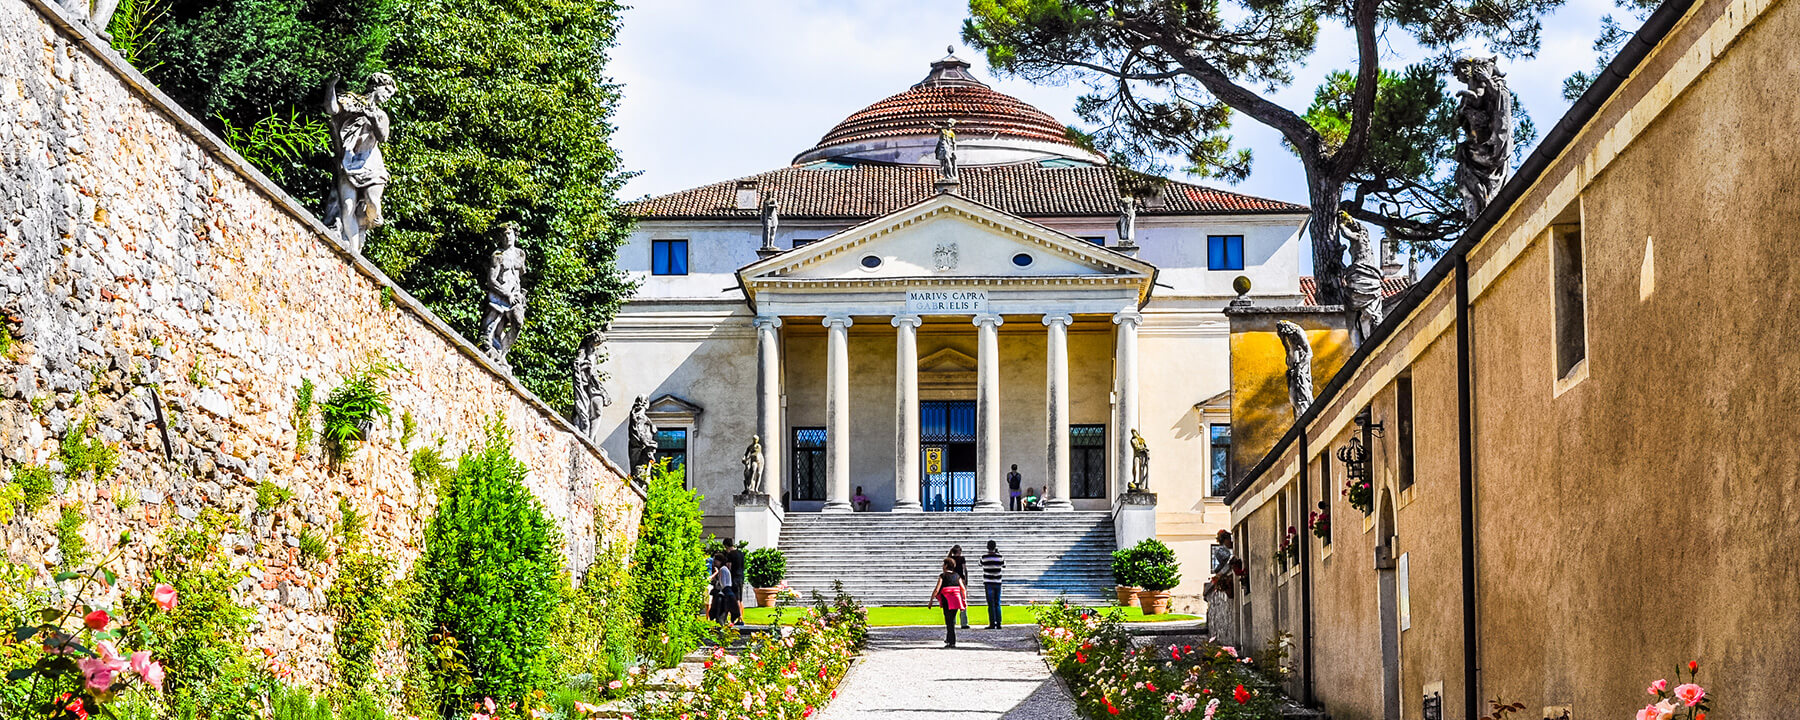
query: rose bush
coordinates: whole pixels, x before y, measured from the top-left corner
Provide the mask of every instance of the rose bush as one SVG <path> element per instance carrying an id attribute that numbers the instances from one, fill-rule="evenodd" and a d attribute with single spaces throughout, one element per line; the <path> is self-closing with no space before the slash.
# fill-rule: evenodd
<path id="1" fill-rule="evenodd" d="M 1658 699 L 1636 713 L 1635 720 L 1705 720 L 1710 709 L 1712 697 L 1706 689 L 1697 683 L 1699 663 L 1691 660 L 1684 666 L 1677 668 L 1673 688 L 1667 679 L 1659 679 L 1647 686 L 1646 693 Z"/>
<path id="2" fill-rule="evenodd" d="M 703 718 L 736 718 L 757 710 L 756 717 L 771 720 L 800 720 L 810 717 L 837 695 L 835 689 L 867 634 L 866 613 L 840 593 L 840 599 L 828 606 L 805 609 L 794 624 L 753 642 L 743 653 L 734 656 L 717 647 L 705 664 L 701 681 L 691 691 L 666 702 L 643 702 L 631 716 L 645 720 L 695 720 Z"/>
<path id="3" fill-rule="evenodd" d="M 1130 720 L 1196 720 L 1267 719 L 1280 717 L 1281 696 L 1275 685 L 1256 673 L 1248 656 L 1241 656 L 1234 648 L 1210 644 L 1135 649 L 1118 612 L 1102 613 L 1072 606 L 1060 600 L 1038 611 L 1039 639 L 1053 668 L 1075 693 L 1075 701 L 1086 718 L 1118 717 Z"/>

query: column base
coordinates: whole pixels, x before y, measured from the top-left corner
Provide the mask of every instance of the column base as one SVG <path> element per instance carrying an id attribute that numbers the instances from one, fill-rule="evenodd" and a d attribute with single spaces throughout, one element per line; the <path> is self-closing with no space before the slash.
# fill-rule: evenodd
<path id="1" fill-rule="evenodd" d="M 1072 502 L 1066 499 L 1058 498 L 1044 501 L 1044 511 L 1051 512 L 1072 512 L 1074 509 Z"/>
<path id="2" fill-rule="evenodd" d="M 888 511 L 894 513 L 922 513 L 923 509 L 922 505 L 915 501 L 899 501 Z"/>
<path id="3" fill-rule="evenodd" d="M 826 514 L 831 514 L 852 513 L 855 511 L 853 505 L 847 501 L 839 500 L 828 500 L 822 507 L 819 512 Z"/>
<path id="4" fill-rule="evenodd" d="M 975 512 L 1003 512 L 1007 511 L 1006 506 L 995 500 L 980 500 L 975 503 L 972 509 Z"/>

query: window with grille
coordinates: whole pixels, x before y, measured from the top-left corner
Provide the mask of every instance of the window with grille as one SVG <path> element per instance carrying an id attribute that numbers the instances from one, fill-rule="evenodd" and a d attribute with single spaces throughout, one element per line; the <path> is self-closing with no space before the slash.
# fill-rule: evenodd
<path id="1" fill-rule="evenodd" d="M 1105 499 L 1107 495 L 1106 458 L 1105 448 L 1106 428 L 1104 424 L 1070 425 L 1070 475 L 1071 497 L 1075 499 Z"/>
<path id="2" fill-rule="evenodd" d="M 1215 497 L 1223 497 L 1229 491 L 1229 471 L 1231 436 L 1231 428 L 1229 424 L 1210 424 L 1209 429 L 1211 471 L 1209 480 L 1208 495 Z"/>
<path id="3" fill-rule="evenodd" d="M 791 499 L 795 501 L 822 501 L 826 499 L 826 457 L 827 435 L 824 427 L 795 427 L 793 431 L 793 447 L 791 487 Z"/>

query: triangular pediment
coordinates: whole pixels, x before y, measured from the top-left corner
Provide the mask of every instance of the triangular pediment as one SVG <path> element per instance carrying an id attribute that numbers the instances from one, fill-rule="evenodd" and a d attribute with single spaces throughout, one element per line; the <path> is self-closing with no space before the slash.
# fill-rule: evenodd
<path id="1" fill-rule="evenodd" d="M 919 359 L 917 369 L 920 374 L 931 373 L 946 374 L 975 372 L 978 366 L 976 359 L 953 348 L 943 348 Z"/>
<path id="2" fill-rule="evenodd" d="M 976 278 L 1089 279 L 1099 277 L 1142 280 L 1147 286 L 1156 271 L 1154 265 L 950 193 L 944 193 L 795 250 L 748 265 L 739 271 L 740 279 L 752 293 L 759 281 L 839 283 L 927 278 L 945 280 Z"/>
<path id="3" fill-rule="evenodd" d="M 704 408 L 698 405 L 673 394 L 663 394 L 648 403 L 646 414 L 653 420 L 692 420 L 704 412 Z"/>

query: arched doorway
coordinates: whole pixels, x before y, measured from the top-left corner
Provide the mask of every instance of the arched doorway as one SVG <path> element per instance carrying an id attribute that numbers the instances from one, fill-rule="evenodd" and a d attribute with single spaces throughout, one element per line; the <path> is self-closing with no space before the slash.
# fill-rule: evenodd
<path id="1" fill-rule="evenodd" d="M 1379 502 L 1375 554 L 1375 565 L 1378 581 L 1378 606 L 1381 654 L 1381 676 L 1384 720 L 1401 720 L 1401 702 L 1399 689 L 1400 661 L 1398 589 L 1396 573 L 1397 544 L 1398 536 L 1391 492 L 1384 487 Z"/>

